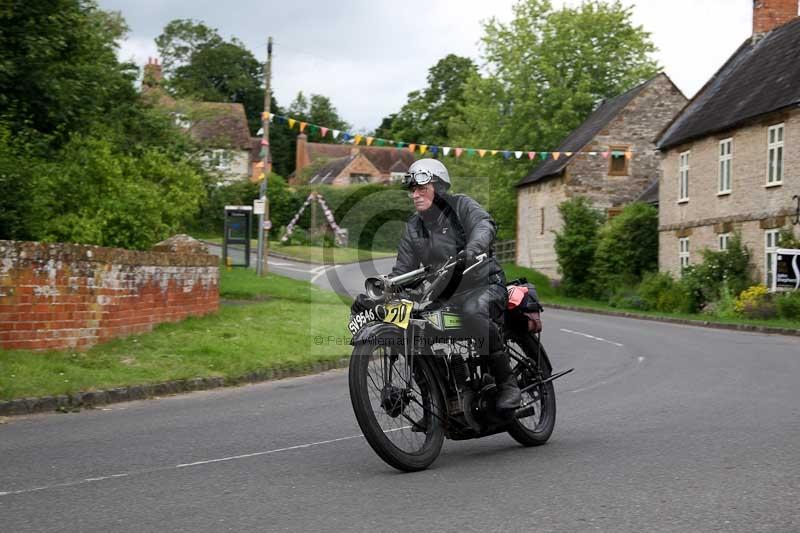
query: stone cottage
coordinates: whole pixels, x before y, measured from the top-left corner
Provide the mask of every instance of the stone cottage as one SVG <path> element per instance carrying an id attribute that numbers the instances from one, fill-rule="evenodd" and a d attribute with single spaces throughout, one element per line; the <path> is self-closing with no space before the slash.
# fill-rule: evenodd
<path id="1" fill-rule="evenodd" d="M 559 159 L 550 158 L 539 165 L 517 184 L 518 207 L 516 260 L 519 265 L 534 268 L 553 278 L 560 277 L 554 248 L 555 234 L 563 225 L 558 209 L 559 204 L 575 196 L 586 196 L 598 210 L 613 210 L 636 199 L 658 179 L 660 172 L 659 161 L 653 141 L 656 136 L 686 104 L 687 99 L 666 74 L 660 73 L 649 80 L 618 96 L 599 105 L 591 115 L 558 146 Z M 591 156 L 584 152 L 598 152 L 606 154 Z"/>
<path id="2" fill-rule="evenodd" d="M 219 184 L 227 184 L 251 178 L 254 171 L 252 149 L 253 141 L 250 134 L 244 107 L 241 103 L 213 102 L 204 102 L 176 99 L 170 96 L 162 87 L 162 68 L 157 59 L 150 59 L 144 69 L 144 75 L 142 83 L 142 96 L 156 106 L 169 112 L 177 125 L 204 149 L 202 156 L 206 167 L 219 176 Z M 260 139 L 255 141 L 260 146 Z"/>
<path id="3" fill-rule="evenodd" d="M 662 153 L 662 178 L 659 196 L 659 270 L 680 274 L 682 268 L 701 260 L 701 249 L 725 249 L 732 234 L 737 231 L 750 251 L 756 276 L 769 286 L 772 280 L 771 259 L 778 245 L 780 230 L 792 228 L 791 217 L 796 203 L 792 196 L 800 194 L 800 19 L 798 15 L 798 0 L 759 0 L 754 3 L 752 36 L 745 41 L 660 135 L 657 144 Z"/>

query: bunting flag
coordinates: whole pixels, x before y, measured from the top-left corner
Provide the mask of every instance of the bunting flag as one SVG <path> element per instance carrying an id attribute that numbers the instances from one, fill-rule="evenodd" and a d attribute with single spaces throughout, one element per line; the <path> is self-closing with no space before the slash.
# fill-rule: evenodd
<path id="1" fill-rule="evenodd" d="M 558 160 L 562 155 L 568 158 L 578 154 L 593 156 L 602 156 L 605 160 L 612 156 L 617 157 L 624 157 L 629 160 L 633 157 L 633 150 L 619 151 L 614 150 L 596 151 L 563 152 L 559 151 L 552 152 L 531 150 L 527 151 L 504 149 L 481 149 L 465 147 L 444 147 L 436 145 L 429 145 L 379 138 L 362 134 L 346 132 L 280 115 L 264 111 L 261 115 L 263 121 L 273 121 L 279 124 L 288 124 L 290 129 L 294 129 L 294 124 L 299 123 L 299 131 L 303 133 L 307 126 L 310 134 L 319 132 L 324 139 L 330 131 L 333 140 L 340 139 L 345 142 L 352 140 L 353 144 L 359 145 L 364 138 L 366 146 L 393 146 L 398 149 L 406 148 L 413 153 L 418 149 L 421 156 L 428 152 L 436 156 L 441 151 L 444 157 L 452 154 L 457 158 L 463 155 L 472 156 L 478 154 L 482 159 L 487 153 L 494 156 L 500 153 L 505 160 L 511 160 L 513 155 L 515 160 L 523 160 L 523 154 L 527 154 L 529 160 L 534 162 L 539 158 L 544 161 L 552 157 L 553 160 Z M 263 128 L 259 130 L 258 135 L 263 135 Z"/>
<path id="2" fill-rule="evenodd" d="M 263 126 L 261 129 L 260 127 L 256 134 L 258 136 L 259 136 L 263 135 L 264 131 Z"/>
<path id="3" fill-rule="evenodd" d="M 260 144 L 264 146 L 268 146 L 269 144 L 268 140 L 263 138 L 262 138 L 260 142 Z"/>
<path id="4" fill-rule="evenodd" d="M 261 161 L 259 161 L 254 165 L 256 169 L 260 169 L 264 168 L 264 164 L 263 160 Z"/>

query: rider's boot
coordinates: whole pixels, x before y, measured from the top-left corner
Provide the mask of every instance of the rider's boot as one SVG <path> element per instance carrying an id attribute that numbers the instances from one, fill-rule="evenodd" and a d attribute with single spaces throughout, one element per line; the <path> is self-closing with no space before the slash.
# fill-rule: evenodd
<path id="1" fill-rule="evenodd" d="M 521 402 L 521 393 L 514 375 L 510 367 L 509 355 L 504 351 L 490 355 L 490 361 L 491 371 L 495 379 L 497 390 L 496 409 L 500 411 L 506 410 L 510 410 L 518 408 Z"/>

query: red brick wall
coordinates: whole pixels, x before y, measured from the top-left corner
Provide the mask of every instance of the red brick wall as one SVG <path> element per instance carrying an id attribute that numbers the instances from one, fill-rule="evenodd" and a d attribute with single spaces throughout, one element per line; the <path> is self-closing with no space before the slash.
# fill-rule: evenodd
<path id="1" fill-rule="evenodd" d="M 0 240 L 0 347 L 7 349 L 81 349 L 112 338 L 148 331 L 157 324 L 215 312 L 219 304 L 218 280 L 219 276 L 218 257 L 194 253 L 146 252 L 72 244 L 51 244 Z"/>

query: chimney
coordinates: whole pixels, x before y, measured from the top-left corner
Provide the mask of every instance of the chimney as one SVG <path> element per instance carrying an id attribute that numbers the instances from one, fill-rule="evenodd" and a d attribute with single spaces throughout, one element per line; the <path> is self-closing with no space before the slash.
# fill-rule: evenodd
<path id="1" fill-rule="evenodd" d="M 308 153 L 307 138 L 306 134 L 301 133 L 297 136 L 296 147 L 295 179 L 299 179 L 301 171 L 308 165 L 310 164 L 310 158 Z"/>
<path id="2" fill-rule="evenodd" d="M 162 65 L 159 63 L 157 58 L 152 58 L 148 57 L 148 63 L 145 65 L 142 83 L 143 88 L 152 89 L 160 86 L 163 77 L 162 72 Z"/>
<path id="3" fill-rule="evenodd" d="M 776 28 L 785 24 L 798 17 L 799 5 L 799 0 L 753 0 L 753 37 L 757 39 Z"/>

